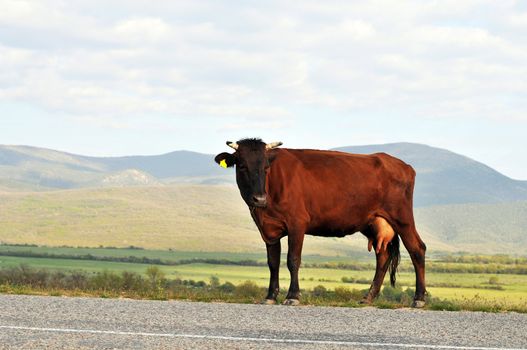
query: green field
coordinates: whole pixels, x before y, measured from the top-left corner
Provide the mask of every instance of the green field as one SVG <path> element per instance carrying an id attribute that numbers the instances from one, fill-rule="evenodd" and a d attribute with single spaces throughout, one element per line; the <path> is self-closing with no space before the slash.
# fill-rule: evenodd
<path id="1" fill-rule="evenodd" d="M 510 304 L 527 304 L 527 274 L 449 273 L 427 272 L 428 291 L 435 297 L 456 300 L 478 298 Z M 0 246 L 0 254 L 8 252 L 22 254 L 29 251 L 41 254 L 52 254 L 87 255 L 113 257 L 144 256 L 175 262 L 180 260 L 197 258 L 206 259 L 225 259 L 229 261 L 251 260 L 260 263 L 265 263 L 265 256 L 261 254 L 237 253 L 206 253 L 159 251 L 132 249 L 61 248 L 13 246 Z M 216 264 L 191 263 L 174 266 L 159 266 L 169 279 L 178 278 L 184 280 L 209 281 L 212 276 L 216 276 L 223 282 L 238 284 L 250 280 L 261 286 L 266 286 L 269 278 L 267 266 L 243 266 Z M 0 267 L 14 267 L 23 264 L 39 269 L 66 271 L 81 271 L 94 272 L 111 271 L 120 273 L 126 271 L 144 274 L 150 264 L 72 259 L 43 258 L 8 256 L 0 256 Z M 359 289 L 367 289 L 374 274 L 373 270 L 353 270 L 303 267 L 300 272 L 301 288 L 310 289 L 321 284 L 331 291 L 338 287 L 345 287 Z M 306 256 L 304 260 L 305 264 L 317 264 L 327 262 L 349 262 L 349 258 L 314 256 Z M 398 282 L 401 286 L 414 288 L 415 277 L 413 272 L 401 272 L 398 277 Z M 281 276 L 281 287 L 286 290 L 289 283 L 289 275 L 286 266 L 282 263 Z M 466 269 L 475 264 L 465 263 L 456 264 Z M 342 282 L 342 277 L 361 282 L 347 283 Z M 402 267 L 410 264 L 409 259 L 403 257 Z M 371 258 L 362 264 L 373 263 Z"/>

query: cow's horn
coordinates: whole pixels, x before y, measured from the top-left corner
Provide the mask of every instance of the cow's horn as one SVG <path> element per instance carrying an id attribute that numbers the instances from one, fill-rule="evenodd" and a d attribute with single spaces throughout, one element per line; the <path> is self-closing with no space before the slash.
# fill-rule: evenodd
<path id="1" fill-rule="evenodd" d="M 226 141 L 228 142 L 226 142 L 227 146 L 228 146 L 234 149 L 234 150 L 238 150 L 239 145 L 235 142 Z"/>
<path id="2" fill-rule="evenodd" d="M 266 145 L 266 149 L 269 150 L 276 148 L 282 145 L 284 143 L 280 142 L 274 142 Z"/>

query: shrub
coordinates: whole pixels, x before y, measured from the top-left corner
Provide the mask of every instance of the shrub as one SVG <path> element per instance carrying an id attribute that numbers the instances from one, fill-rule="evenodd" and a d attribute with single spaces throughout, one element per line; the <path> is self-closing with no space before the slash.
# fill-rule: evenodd
<path id="1" fill-rule="evenodd" d="M 207 287 L 207 283 L 203 281 L 199 281 L 195 283 L 195 287 L 199 288 L 203 288 Z"/>
<path id="2" fill-rule="evenodd" d="M 66 278 L 66 286 L 71 287 L 69 288 L 81 290 L 87 289 L 88 285 L 88 278 L 86 274 L 82 272 L 74 272 Z"/>
<path id="3" fill-rule="evenodd" d="M 109 291 L 120 291 L 122 284 L 122 278 L 118 275 L 112 272 L 106 271 L 100 272 L 90 279 L 91 288 L 96 290 Z"/>
<path id="4" fill-rule="evenodd" d="M 454 304 L 453 302 L 445 300 L 434 300 L 430 302 L 429 303 L 429 308 L 433 310 L 450 311 L 460 311 L 461 309 L 460 305 L 458 304 Z"/>
<path id="5" fill-rule="evenodd" d="M 327 293 L 327 289 L 323 286 L 321 285 L 317 285 L 319 286 L 314 287 L 312 293 L 313 296 L 316 297 L 326 297 Z"/>
<path id="6" fill-rule="evenodd" d="M 210 279 L 210 287 L 214 289 L 215 289 L 219 288 L 220 284 L 220 279 L 216 276 L 211 276 Z"/>
<path id="7" fill-rule="evenodd" d="M 352 299 L 358 301 L 360 301 L 365 298 L 369 291 L 369 289 L 364 289 L 360 290 L 354 289 L 352 291 Z"/>
<path id="8" fill-rule="evenodd" d="M 68 285 L 67 280 L 67 276 L 62 272 L 58 271 L 49 275 L 46 282 L 46 287 L 49 288 L 64 288 Z"/>
<path id="9" fill-rule="evenodd" d="M 134 272 L 131 272 L 123 271 L 121 276 L 122 278 L 122 284 L 121 286 L 122 290 L 131 291 L 143 291 L 144 289 L 145 284 L 144 280 L 142 276 Z"/>
<path id="10" fill-rule="evenodd" d="M 351 301 L 353 296 L 353 292 L 351 289 L 344 287 L 336 287 L 334 293 L 335 291 L 335 297 L 338 301 L 342 301 L 346 302 Z"/>
<path id="11" fill-rule="evenodd" d="M 262 293 L 262 288 L 258 287 L 255 282 L 249 281 L 247 281 L 237 286 L 236 287 L 235 292 L 234 294 L 239 297 L 243 297 L 254 298 L 261 297 Z"/>
<path id="12" fill-rule="evenodd" d="M 232 293 L 236 290 L 236 286 L 232 283 L 230 282 L 226 282 L 219 287 L 219 288 L 222 292 L 227 293 Z"/>
<path id="13" fill-rule="evenodd" d="M 147 268 L 146 272 L 150 285 L 152 289 L 156 289 L 160 287 L 165 278 L 165 275 L 158 266 L 153 265 Z"/>
<path id="14" fill-rule="evenodd" d="M 408 288 L 403 291 L 401 287 L 397 286 L 395 288 L 388 285 L 384 287 L 381 293 L 381 299 L 387 301 L 398 303 L 406 305 L 410 305 L 412 303 L 415 293 L 415 289 Z"/>
<path id="15" fill-rule="evenodd" d="M 49 273 L 43 270 L 37 271 L 31 268 L 27 264 L 22 264 L 17 267 L 2 269 L 0 280 L 4 283 L 20 286 L 45 287 L 49 276 Z"/>
<path id="16" fill-rule="evenodd" d="M 497 276 L 492 276 L 491 278 L 490 276 L 488 283 L 492 285 L 497 285 L 499 284 L 499 280 Z"/>
<path id="17" fill-rule="evenodd" d="M 398 287 L 392 287 L 388 285 L 384 287 L 381 293 L 381 297 L 385 300 L 390 301 L 400 301 L 402 293 L 403 293 L 402 289 Z"/>
<path id="18" fill-rule="evenodd" d="M 357 279 L 356 278 L 355 283 L 360 284 L 371 284 L 372 281 L 368 279 L 364 278 L 359 278 L 361 279 Z"/>

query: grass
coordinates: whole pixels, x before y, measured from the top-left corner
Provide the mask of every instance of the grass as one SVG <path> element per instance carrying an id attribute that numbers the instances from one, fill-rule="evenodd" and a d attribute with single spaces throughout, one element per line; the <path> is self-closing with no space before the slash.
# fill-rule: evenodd
<path id="1" fill-rule="evenodd" d="M 460 301 L 478 298 L 496 302 L 503 302 L 519 304 L 527 302 L 527 275 L 499 274 L 434 273 L 427 273 L 428 290 L 433 296 L 450 300 Z M 160 270 L 170 279 L 196 280 L 209 280 L 211 276 L 215 276 L 221 280 L 237 284 L 250 281 L 261 287 L 267 286 L 269 275 L 267 267 L 263 266 L 243 266 L 208 264 L 187 264 L 175 266 L 159 266 Z M 91 273 L 100 273 L 106 271 L 110 271 L 118 273 L 129 272 L 144 274 L 149 264 L 63 259 L 55 259 L 0 256 L 0 267 L 7 268 L 25 264 L 31 267 L 63 272 L 84 271 Z M 364 289 L 369 287 L 373 274 L 372 270 L 357 271 L 337 269 L 303 267 L 300 272 L 301 288 L 312 289 L 320 285 L 329 290 L 334 290 L 338 288 Z M 398 284 L 405 288 L 415 288 L 415 277 L 413 272 L 401 272 L 398 277 Z M 154 256 L 163 256 L 173 258 L 172 252 L 152 252 L 134 249 L 125 251 Z M 285 290 L 289 283 L 289 274 L 284 263 L 281 270 L 281 285 Z M 42 248 L 54 252 L 66 250 L 72 253 L 75 248 Z M 245 254 L 226 255 L 221 256 L 233 259 L 248 258 Z M 181 253 L 179 257 L 189 257 L 190 253 Z M 91 252 L 98 249 L 81 250 L 82 253 Z M 353 283 L 347 283 L 342 280 L 353 280 Z M 211 257 L 211 253 L 207 253 L 203 256 Z M 104 249 L 103 253 L 108 254 L 109 250 Z M 112 251 L 123 252 L 117 249 Z"/>

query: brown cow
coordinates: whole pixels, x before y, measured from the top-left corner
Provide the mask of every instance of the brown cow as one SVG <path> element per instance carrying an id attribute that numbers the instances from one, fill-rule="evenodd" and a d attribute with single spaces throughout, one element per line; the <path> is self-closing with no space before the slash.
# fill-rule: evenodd
<path id="1" fill-rule="evenodd" d="M 280 143 L 266 144 L 259 139 L 244 139 L 235 143 L 227 142 L 228 146 L 236 150 L 235 154 L 223 153 L 216 156 L 215 161 L 226 168 L 236 165 L 236 179 L 242 197 L 246 203 L 266 245 L 270 277 L 269 289 L 265 303 L 274 304 L 279 292 L 279 271 L 281 248 L 280 239 L 288 235 L 288 247 L 287 264 L 291 279 L 285 305 L 298 305 L 300 294 L 298 278 L 304 234 L 329 237 L 342 237 L 361 231 L 369 240 L 369 250 L 375 245 L 376 259 L 376 273 L 365 302 L 369 303 L 378 295 L 386 273 L 390 268 L 391 284 L 395 283 L 396 271 L 399 261 L 399 235 L 410 255 L 416 272 L 416 290 L 413 307 L 423 307 L 425 303 L 425 255 L 426 247 L 416 231 L 413 214 L 413 193 L 415 173 L 412 167 L 400 160 L 384 153 L 361 155 L 330 151 L 295 149 L 279 149 Z"/>

